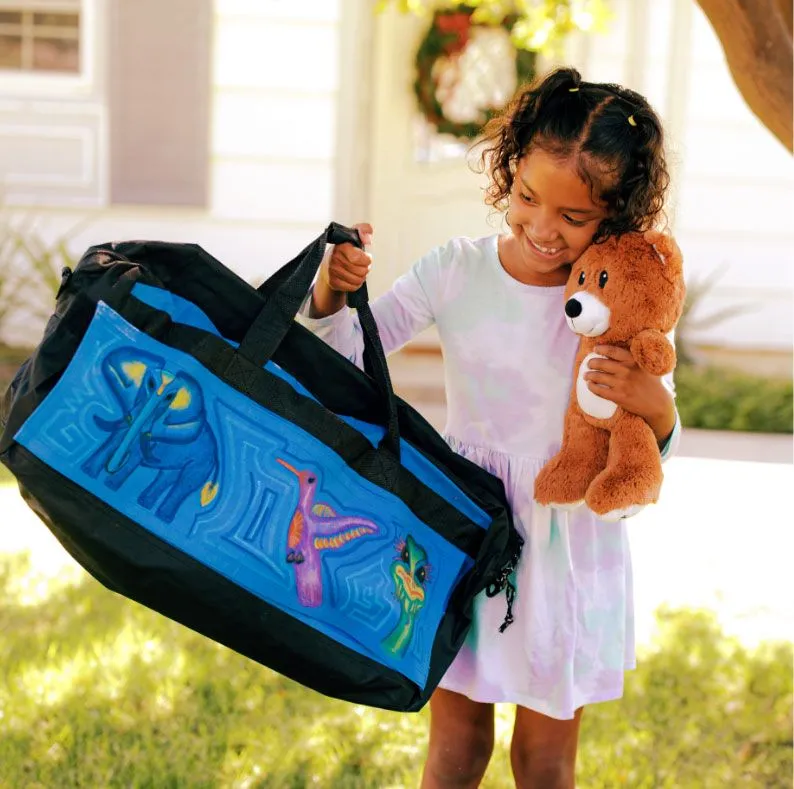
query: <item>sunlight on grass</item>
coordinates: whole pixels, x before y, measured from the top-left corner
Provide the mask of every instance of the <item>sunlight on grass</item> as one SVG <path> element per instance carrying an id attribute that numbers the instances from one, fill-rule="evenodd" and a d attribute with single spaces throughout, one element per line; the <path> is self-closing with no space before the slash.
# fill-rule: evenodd
<path id="1" fill-rule="evenodd" d="M 43 593 L 37 553 L 35 569 L 26 555 L 0 555 L 0 632 L 6 633 L 0 663 L 0 787 L 100 787 L 161 786 L 272 789 L 404 789 L 417 786 L 426 750 L 429 713 L 397 714 L 331 700 L 306 689 L 102 587 L 78 567 L 57 593 Z M 698 789 L 739 786 L 761 789 L 791 787 L 791 645 L 769 643 L 754 651 L 722 633 L 713 615 L 705 612 L 661 610 L 656 642 L 640 656 L 640 668 L 627 676 L 626 696 L 621 702 L 595 705 L 584 716 L 578 784 L 589 789 L 671 786 Z M 482 789 L 510 789 L 509 742 L 514 712 L 508 704 L 497 706 L 497 746 Z"/>
<path id="2" fill-rule="evenodd" d="M 103 643 L 90 643 L 71 656 L 58 659 L 57 650 L 50 650 L 46 664 L 25 666 L 14 679 L 14 690 L 35 706 L 51 707 L 62 702 L 74 687 L 89 683 L 94 696 L 116 701 L 123 696 L 130 677 L 130 667 L 134 659 L 148 666 L 162 660 L 166 654 L 163 645 L 156 639 L 145 640 L 146 636 L 139 628 L 129 625 Z M 160 687 L 152 705 L 152 712 L 167 714 L 173 713 L 175 689 L 171 680 L 181 674 L 185 665 L 184 654 L 168 654 L 167 669 L 160 677 Z"/>
<path id="3" fill-rule="evenodd" d="M 30 558 L 26 556 L 27 571 L 10 580 L 5 590 L 5 599 L 22 606 L 35 606 L 44 603 L 47 599 L 60 593 L 67 587 L 76 585 L 84 579 L 85 573 L 75 562 L 64 562 L 63 550 L 55 550 L 46 552 L 37 552 L 35 567 Z"/>
<path id="4" fill-rule="evenodd" d="M 0 487 L 8 485 L 16 484 L 15 478 L 13 476 L 4 464 L 0 463 Z"/>

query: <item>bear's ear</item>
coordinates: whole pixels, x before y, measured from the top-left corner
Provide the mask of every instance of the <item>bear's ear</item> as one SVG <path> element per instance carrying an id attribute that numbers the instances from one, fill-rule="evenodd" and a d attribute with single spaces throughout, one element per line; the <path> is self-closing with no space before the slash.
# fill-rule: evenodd
<path id="1" fill-rule="evenodd" d="M 652 229 L 644 233 L 645 240 L 653 246 L 654 250 L 659 257 L 663 264 L 663 271 L 665 278 L 672 282 L 682 275 L 683 267 L 683 260 L 681 252 L 674 239 L 668 234 Z"/>

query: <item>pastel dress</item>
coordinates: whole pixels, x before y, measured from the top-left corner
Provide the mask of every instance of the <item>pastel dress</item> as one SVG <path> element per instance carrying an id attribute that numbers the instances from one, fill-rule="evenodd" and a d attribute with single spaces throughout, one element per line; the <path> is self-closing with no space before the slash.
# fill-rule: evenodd
<path id="1" fill-rule="evenodd" d="M 440 685 L 480 702 L 512 702 L 558 719 L 571 719 L 577 707 L 622 696 L 624 671 L 635 666 L 631 556 L 625 522 L 601 522 L 585 506 L 569 513 L 542 507 L 533 501 L 534 479 L 542 467 L 559 449 L 578 341 L 564 317 L 564 287 L 540 287 L 519 283 L 504 270 L 498 257 L 497 235 L 477 239 L 455 238 L 425 255 L 371 306 L 387 354 L 396 350 L 432 324 L 436 324 L 444 357 L 447 415 L 444 437 L 453 449 L 503 480 L 516 526 L 526 542 L 515 575 L 514 621 L 502 634 L 498 630 L 505 616 L 505 595 L 477 598 L 474 624 L 464 645 Z M 362 366 L 363 338 L 355 312 L 346 308 L 321 320 L 308 318 L 308 298 L 298 320 L 356 364 Z M 673 454 L 681 431 L 678 422 L 662 458 Z"/>

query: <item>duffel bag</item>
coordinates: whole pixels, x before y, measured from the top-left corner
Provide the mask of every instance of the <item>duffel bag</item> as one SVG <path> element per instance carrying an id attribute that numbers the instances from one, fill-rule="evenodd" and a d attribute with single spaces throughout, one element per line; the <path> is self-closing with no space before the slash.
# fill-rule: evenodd
<path id="1" fill-rule="evenodd" d="M 512 573 L 521 547 L 500 480 L 456 454 L 415 410 L 395 395 L 364 287 L 350 298 L 365 331 L 365 367 L 362 371 L 294 320 L 329 243 L 360 243 L 356 232 L 331 223 L 324 233 L 256 290 L 197 245 L 156 242 L 124 242 L 90 247 L 73 271 L 65 268 L 55 307 L 39 346 L 21 367 L 5 395 L 0 412 L 0 458 L 17 479 L 22 496 L 74 558 L 105 586 L 325 695 L 392 710 L 413 711 L 424 706 L 462 644 L 471 623 L 475 595 L 506 592 L 506 625 L 511 621 Z"/>

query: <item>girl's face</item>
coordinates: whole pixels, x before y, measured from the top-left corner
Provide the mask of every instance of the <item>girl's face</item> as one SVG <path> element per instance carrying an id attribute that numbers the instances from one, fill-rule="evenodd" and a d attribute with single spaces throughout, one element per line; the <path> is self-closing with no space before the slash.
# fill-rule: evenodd
<path id="1" fill-rule="evenodd" d="M 513 235 L 510 267 L 514 276 L 524 281 L 551 284 L 560 278 L 563 283 L 567 275 L 567 269 L 590 245 L 600 223 L 606 216 L 604 206 L 593 202 L 590 187 L 580 178 L 573 161 L 566 161 L 539 148 L 534 148 L 520 159 L 515 172 L 507 215 L 507 221 Z"/>

